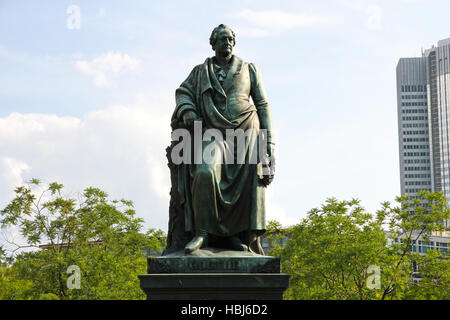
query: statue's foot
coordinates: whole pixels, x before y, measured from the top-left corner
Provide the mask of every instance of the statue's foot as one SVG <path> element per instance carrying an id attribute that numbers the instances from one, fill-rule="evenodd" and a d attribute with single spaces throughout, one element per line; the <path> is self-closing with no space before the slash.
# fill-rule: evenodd
<path id="1" fill-rule="evenodd" d="M 248 251 L 248 249 L 247 245 L 243 244 L 239 238 L 235 237 L 229 237 L 227 243 L 227 247 L 228 247 L 233 250 L 240 251 Z"/>
<path id="2" fill-rule="evenodd" d="M 189 254 L 199 249 L 203 246 L 206 246 L 207 244 L 207 236 L 195 236 L 185 247 L 185 253 Z"/>

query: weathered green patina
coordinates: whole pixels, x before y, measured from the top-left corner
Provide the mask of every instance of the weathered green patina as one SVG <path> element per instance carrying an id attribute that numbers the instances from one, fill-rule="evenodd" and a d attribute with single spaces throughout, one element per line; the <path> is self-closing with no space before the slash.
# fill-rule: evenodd
<path id="1" fill-rule="evenodd" d="M 246 62 L 231 53 L 236 40 L 233 31 L 224 25 L 220 25 L 212 31 L 210 40 L 215 56 L 196 66 L 176 91 L 176 105 L 171 122 L 174 142 L 166 149 L 171 175 L 171 194 L 167 246 L 162 256 L 148 258 L 148 273 L 140 276 L 140 285 L 149 300 L 170 299 L 180 299 L 261 300 L 282 299 L 283 293 L 289 285 L 289 275 L 280 273 L 280 259 L 264 255 L 259 238 L 265 231 L 265 188 L 272 182 L 274 165 L 271 115 L 260 73 L 254 64 Z M 200 124 L 200 134 L 206 136 L 209 130 L 215 130 L 225 136 L 229 130 L 253 133 L 245 136 L 242 144 L 216 138 L 195 140 L 195 133 Z M 184 131 L 183 147 L 179 148 L 176 132 Z M 174 160 L 173 153 L 181 150 L 183 161 Z M 203 157 L 206 151 L 211 155 L 208 162 Z M 232 164 L 225 158 L 231 154 Z M 260 143 L 262 135 L 267 143 Z M 271 169 L 263 171 L 264 164 Z"/>
<path id="2" fill-rule="evenodd" d="M 250 161 L 251 156 L 259 151 L 255 142 L 261 128 L 267 130 L 267 156 L 273 156 L 272 125 L 270 109 L 259 70 L 253 63 L 248 63 L 232 54 L 235 38 L 234 31 L 221 24 L 212 33 L 210 40 L 215 55 L 193 69 L 187 78 L 176 91 L 176 106 L 172 118 L 172 129 L 186 128 L 192 130 L 195 121 L 201 121 L 203 130 L 218 129 L 225 137 L 227 129 L 241 129 L 245 132 L 253 132 L 252 136 L 246 137 L 242 155 L 245 160 L 241 163 L 227 164 L 223 156 L 229 152 L 236 152 L 236 147 L 224 141 L 217 140 L 203 141 L 193 153 L 203 153 L 207 147 L 212 155 L 212 161 L 171 166 L 172 172 L 172 192 L 171 215 L 169 223 L 168 246 L 166 253 L 180 249 L 180 243 L 185 245 L 185 253 L 191 253 L 216 241 L 217 245 L 241 251 L 248 251 L 263 254 L 258 238 L 265 232 L 265 187 L 273 180 L 273 175 L 263 176 L 260 156 L 256 163 Z"/>

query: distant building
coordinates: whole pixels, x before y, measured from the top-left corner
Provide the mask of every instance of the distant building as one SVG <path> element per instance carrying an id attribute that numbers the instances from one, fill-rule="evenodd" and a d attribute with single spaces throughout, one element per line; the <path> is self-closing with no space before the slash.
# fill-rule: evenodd
<path id="1" fill-rule="evenodd" d="M 274 245 L 269 239 L 270 236 L 280 233 L 282 231 L 277 231 L 279 232 L 274 232 L 266 233 L 262 236 L 261 236 L 260 240 L 261 246 L 263 250 L 265 255 L 268 255 L 268 252 L 272 249 Z M 280 243 L 279 244 L 283 247 L 285 246 L 290 236 L 289 234 L 284 234 L 282 238 L 281 236 Z M 278 241 L 274 239 L 273 239 L 272 241 Z"/>
<path id="2" fill-rule="evenodd" d="M 60 248 L 60 249 L 73 247 L 72 246 L 72 244 L 68 243 L 62 243 L 58 244 L 42 244 L 37 247 L 42 250 L 48 250 L 54 248 Z M 164 249 L 162 249 L 157 252 L 156 253 L 153 249 L 144 247 L 142 252 L 148 257 L 151 256 L 159 256 L 162 254 L 163 250 Z M 88 241 L 86 244 L 90 246 L 96 245 L 98 246 L 102 246 L 104 241 L 100 240 L 96 240 L 94 241 Z M 163 240 L 164 236 L 163 238 L 160 238 L 160 240 Z"/>
<path id="3" fill-rule="evenodd" d="M 413 240 L 410 244 L 410 248 L 411 252 L 416 252 L 420 254 L 425 254 L 429 250 L 438 250 L 442 254 L 444 258 L 447 258 L 446 253 L 450 252 L 450 232 L 444 232 L 433 232 L 426 241 L 422 236 L 420 238 L 418 232 L 413 233 L 412 238 Z M 274 243 L 270 241 L 268 237 L 273 236 L 280 233 L 284 233 L 281 239 L 281 246 L 284 247 L 289 239 L 291 234 L 283 232 L 283 230 L 278 231 L 264 234 L 261 238 L 261 244 L 266 256 L 273 247 Z M 416 283 L 420 282 L 421 277 L 419 267 L 414 261 L 412 265 L 412 274 L 411 283 Z M 403 243 L 402 238 L 401 237 L 394 240 L 395 243 Z M 390 233 L 386 232 L 386 237 L 388 237 Z"/>
<path id="4" fill-rule="evenodd" d="M 40 248 L 38 249 L 46 250 L 54 248 L 58 248 L 62 249 L 65 248 L 69 248 L 73 245 L 69 243 L 59 243 L 57 244 L 42 244 L 38 246 Z M 94 241 L 89 241 L 88 240 L 87 245 L 91 246 L 94 245 L 101 245 L 103 244 L 102 240 L 96 240 Z"/>
<path id="5" fill-rule="evenodd" d="M 450 248 L 450 232 L 433 232 L 426 241 L 423 237 L 418 237 L 420 234 L 416 233 L 411 236 L 414 240 L 410 243 L 410 248 L 411 252 L 415 252 L 423 255 L 429 250 L 439 250 L 440 254 L 445 254 L 449 252 Z M 417 283 L 421 280 L 419 267 L 417 263 L 413 262 L 412 269 L 413 273 L 412 282 Z M 401 243 L 403 238 L 394 239 L 396 243 Z"/>
<path id="6" fill-rule="evenodd" d="M 450 203 L 450 179 L 449 175 L 450 163 L 450 52 L 450 38 L 438 42 L 438 45 L 424 51 L 422 57 L 400 58 L 396 69 L 397 81 L 397 103 L 401 194 L 416 198 L 418 190 L 442 191 Z"/>

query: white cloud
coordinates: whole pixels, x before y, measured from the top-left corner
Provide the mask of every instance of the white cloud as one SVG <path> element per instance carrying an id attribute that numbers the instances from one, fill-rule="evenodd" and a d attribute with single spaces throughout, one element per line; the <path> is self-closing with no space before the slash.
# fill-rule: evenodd
<path id="1" fill-rule="evenodd" d="M 266 190 L 266 221 L 275 220 L 279 222 L 283 227 L 287 227 L 292 226 L 299 223 L 300 219 L 291 215 L 288 215 L 284 209 L 278 204 L 275 198 L 276 194 L 276 184 L 271 184 Z"/>
<path id="2" fill-rule="evenodd" d="M 277 10 L 264 11 L 243 10 L 235 14 L 236 16 L 244 19 L 259 27 L 283 30 L 314 25 L 326 23 L 329 20 L 324 16 L 304 14 L 290 13 Z"/>
<path id="3" fill-rule="evenodd" d="M 237 35 L 245 37 L 256 38 L 265 37 L 271 34 L 272 33 L 268 31 L 260 28 L 256 28 L 236 26 L 234 29 Z"/>
<path id="4" fill-rule="evenodd" d="M 0 204 L 1 210 L 12 197 L 11 190 L 32 178 L 39 178 L 47 182 L 57 181 L 66 185 L 65 192 L 72 196 L 90 186 L 98 187 L 108 192 L 113 199 L 123 198 L 134 201 L 138 216 L 145 219 L 147 226 L 166 228 L 168 216 L 160 214 L 168 211 L 170 179 L 165 156 L 165 147 L 170 144 L 170 114 L 165 103 L 162 107 L 151 103 L 141 95 L 134 104 L 113 106 L 87 114 L 84 118 L 62 117 L 45 114 L 24 114 L 14 113 L 4 118 L 0 118 L 0 171 Z"/>
<path id="5" fill-rule="evenodd" d="M 126 70 L 136 70 L 140 62 L 139 60 L 133 58 L 126 54 L 116 53 L 111 52 L 99 56 L 90 61 L 75 61 L 75 68 L 82 72 L 84 74 L 92 78 L 94 85 L 98 87 L 105 87 L 109 86 L 113 77 L 117 77 L 120 73 Z"/>
<path id="6" fill-rule="evenodd" d="M 170 144 L 170 111 L 166 106 L 171 104 L 157 96 L 147 97 L 139 95 L 133 105 L 114 105 L 104 109 L 89 113 L 82 118 L 72 117 L 62 117 L 46 114 L 26 114 L 14 113 L 0 119 L 0 186 L 4 186 L 0 195 L 0 204 L 1 210 L 12 197 L 14 188 L 33 178 L 38 178 L 46 182 L 56 181 L 65 185 L 65 194 L 74 197 L 87 186 L 98 187 L 109 193 L 112 199 L 122 198 L 134 201 L 137 214 L 145 220 L 146 226 L 167 229 L 170 182 L 165 149 Z M 287 213 L 282 206 L 277 204 L 275 189 L 276 183 L 267 188 L 266 204 L 267 220 L 275 219 L 287 227 L 299 221 Z"/>
<path id="7" fill-rule="evenodd" d="M 301 28 L 318 25 L 326 24 L 331 22 L 331 18 L 328 16 L 303 13 L 291 13 L 278 10 L 256 11 L 247 9 L 235 13 L 235 17 L 240 18 L 251 24 L 251 27 L 240 26 L 236 27 L 240 34 L 251 37 L 263 37 L 278 32 L 296 28 Z"/>
<path id="8" fill-rule="evenodd" d="M 0 192 L 4 194 L 8 194 L 9 197 L 13 197 L 14 193 L 13 191 L 15 187 L 23 184 L 24 182 L 23 175 L 31 170 L 29 165 L 23 161 L 15 159 L 11 157 L 0 157 L 0 178 L 2 182 L 0 185 Z"/>
<path id="9" fill-rule="evenodd" d="M 29 165 L 23 161 L 15 159 L 11 157 L 0 157 L 0 194 L 10 199 L 14 198 L 14 191 L 15 187 L 22 185 L 25 183 L 24 175 L 28 173 L 31 169 Z M 23 245 L 27 244 L 17 228 L 13 226 L 9 227 L 0 229 L 0 245 L 2 245 L 5 250 L 12 251 L 16 249 L 18 245 Z M 4 209 L 4 206 L 0 195 L 0 210 Z"/>

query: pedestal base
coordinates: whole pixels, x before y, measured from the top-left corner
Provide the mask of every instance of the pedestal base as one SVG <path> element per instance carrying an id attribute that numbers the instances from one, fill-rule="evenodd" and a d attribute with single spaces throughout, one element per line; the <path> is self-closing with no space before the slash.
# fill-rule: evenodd
<path id="1" fill-rule="evenodd" d="M 280 273 L 280 259 L 248 253 L 238 253 L 205 249 L 198 252 L 194 255 L 172 255 L 148 259 L 148 274 L 139 275 L 141 289 L 146 293 L 148 300 L 187 300 L 191 299 L 198 300 L 281 300 L 283 293 L 289 286 L 289 275 Z"/>
<path id="2" fill-rule="evenodd" d="M 281 300 L 283 293 L 287 288 L 289 283 L 289 275 L 285 274 L 259 274 L 237 273 L 186 273 L 184 274 L 155 274 L 139 275 L 141 288 L 147 295 L 147 300 L 188 300 L 192 299 L 197 300 Z"/>

